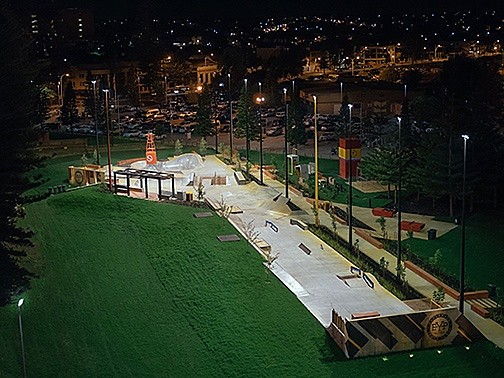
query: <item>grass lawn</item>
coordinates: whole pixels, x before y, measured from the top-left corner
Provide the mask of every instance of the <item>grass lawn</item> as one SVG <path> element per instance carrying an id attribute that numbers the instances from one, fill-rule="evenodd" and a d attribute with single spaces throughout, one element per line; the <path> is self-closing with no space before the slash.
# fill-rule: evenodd
<path id="1" fill-rule="evenodd" d="M 487 289 L 487 284 L 494 284 L 504 290 L 504 276 L 501 271 L 504 264 L 504 234 L 503 230 L 504 218 L 502 211 L 494 210 L 489 210 L 470 216 L 466 221 L 466 283 L 475 289 Z M 460 226 L 436 240 L 432 241 L 413 239 L 411 245 L 413 252 L 426 259 L 434 255 L 436 249 L 442 249 L 442 255 L 441 268 L 459 278 L 459 271 L 461 232 Z"/>
<path id="2" fill-rule="evenodd" d="M 346 191 L 338 193 L 334 190 L 328 188 L 320 187 L 319 193 L 321 200 L 330 200 L 339 203 L 348 203 L 348 184 L 347 180 L 343 180 L 339 175 L 339 160 L 335 159 L 329 159 L 319 158 L 319 169 L 322 174 L 328 177 L 333 177 Z M 368 193 L 364 193 L 354 188 L 353 193 L 353 203 L 355 206 L 368 207 L 382 207 L 392 202 L 392 199 L 387 198 L 387 192 Z M 274 165 L 282 175 L 285 171 L 285 165 L 284 154 L 263 153 L 263 161 L 264 165 Z M 254 150 L 250 150 L 250 160 L 258 165 L 259 162 L 259 153 Z M 299 158 L 300 164 L 307 164 L 314 161 L 314 157 L 300 156 Z M 290 182 L 294 182 L 296 176 L 290 175 Z M 245 154 L 245 151 L 240 151 L 241 156 Z"/>
<path id="3" fill-rule="evenodd" d="M 444 348 L 440 355 L 434 350 L 417 351 L 411 359 L 407 353 L 389 355 L 385 361 L 380 357 L 347 361 L 323 328 L 295 297 L 263 267 L 261 257 L 245 242 L 219 243 L 215 236 L 236 232 L 226 221 L 218 217 L 197 219 L 192 216 L 196 209 L 109 195 L 93 187 L 57 195 L 28 206 L 25 223 L 35 231 L 37 247 L 24 264 L 39 275 L 26 295 L 23 316 L 28 375 L 36 377 L 142 376 L 205 377 L 223 376 L 350 377 L 375 376 L 460 376 L 474 377 L 504 369 L 504 352 L 487 342 L 472 345 L 468 351 L 464 347 Z M 13 377 L 22 375 L 16 305 L 0 307 L 0 377 Z"/>

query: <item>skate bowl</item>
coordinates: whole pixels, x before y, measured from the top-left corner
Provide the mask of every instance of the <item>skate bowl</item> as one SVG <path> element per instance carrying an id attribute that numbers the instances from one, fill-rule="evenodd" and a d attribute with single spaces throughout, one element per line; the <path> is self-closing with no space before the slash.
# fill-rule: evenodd
<path id="1" fill-rule="evenodd" d="M 186 171 L 202 168 L 203 166 L 203 161 L 200 155 L 193 153 L 187 153 L 173 158 L 170 160 L 163 161 L 159 161 L 155 164 L 147 164 L 145 159 L 133 162 L 130 168 L 149 170 L 163 172 L 167 172 L 180 173 Z"/>

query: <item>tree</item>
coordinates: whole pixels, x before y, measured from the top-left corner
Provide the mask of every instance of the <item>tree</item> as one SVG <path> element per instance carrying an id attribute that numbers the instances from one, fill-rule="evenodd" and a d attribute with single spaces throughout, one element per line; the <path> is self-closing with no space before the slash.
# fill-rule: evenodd
<path id="1" fill-rule="evenodd" d="M 197 189 L 197 198 L 200 202 L 201 201 L 204 199 L 205 192 L 205 188 L 203 184 L 203 180 L 201 179 L 200 178 L 199 183 Z"/>
<path id="2" fill-rule="evenodd" d="M 445 63 L 437 84 L 427 96 L 411 105 L 413 114 L 419 122 L 427 123 L 433 131 L 429 133 L 423 133 L 417 155 L 423 163 L 417 173 L 416 185 L 420 187 L 420 180 L 429 180 L 433 170 L 439 172 L 442 176 L 437 175 L 432 179 L 437 180 L 444 190 L 437 192 L 440 197 L 446 197 L 449 202 L 450 215 L 454 216 L 454 202 L 461 197 L 463 149 L 461 134 L 467 134 L 471 137 L 468 145 L 467 168 L 467 193 L 472 200 L 477 194 L 479 198 L 491 195 L 496 199 L 498 190 L 504 184 L 504 163 L 502 157 L 504 150 L 503 138 L 499 131 L 499 126 L 502 122 L 503 106 L 501 101 L 503 89 L 498 74 L 498 65 L 484 59 L 477 60 L 463 57 L 457 57 Z M 436 148 L 424 149 L 425 145 L 436 143 Z M 423 185 L 425 192 L 428 186 Z"/>
<path id="3" fill-rule="evenodd" d="M 393 67 L 386 67 L 380 71 L 379 78 L 381 81 L 394 82 L 398 81 L 400 78 L 398 71 Z"/>
<path id="4" fill-rule="evenodd" d="M 18 265 L 18 261 L 26 252 L 26 248 L 32 245 L 30 239 L 32 233 L 28 230 L 20 227 L 17 220 L 24 216 L 24 205 L 30 200 L 22 194 L 27 190 L 37 185 L 29 175 L 30 171 L 41 163 L 34 151 L 36 136 L 34 125 L 41 120 L 37 116 L 37 97 L 41 94 L 32 81 L 36 80 L 37 70 L 29 53 L 30 42 L 16 22 L 16 17 L 9 13 L 5 5 L 0 8 L 0 68 L 0 88 L 9 95 L 0 96 L 0 170 L 2 174 L 0 185 L 0 305 L 5 304 L 12 296 L 28 285 L 29 272 Z"/>
<path id="5" fill-rule="evenodd" d="M 388 147 L 383 148 L 376 148 L 368 155 L 362 158 L 360 165 L 362 174 L 366 179 L 379 181 L 378 182 L 383 185 L 387 185 L 389 198 L 391 195 L 391 185 L 396 184 L 398 180 L 398 165 L 396 149 Z"/>
<path id="6" fill-rule="evenodd" d="M 212 121 L 211 98 L 211 94 L 208 88 L 206 86 L 203 91 L 200 95 L 198 101 L 198 109 L 196 114 L 196 118 L 195 133 L 204 137 L 215 134 L 215 129 L 214 125 Z"/>
<path id="7" fill-rule="evenodd" d="M 293 94 L 292 99 L 289 105 L 289 112 L 287 120 L 287 139 L 290 144 L 295 146 L 300 145 L 305 145 L 307 142 L 307 137 L 305 128 L 303 120 L 305 113 L 298 94 Z"/>
<path id="8" fill-rule="evenodd" d="M 437 249 L 434 254 L 434 255 L 428 258 L 429 263 L 432 265 L 435 270 L 436 274 L 438 274 L 439 276 L 441 269 L 441 265 L 443 254 L 441 249 Z"/>
<path id="9" fill-rule="evenodd" d="M 329 214 L 331 219 L 331 223 L 333 231 L 334 237 L 337 243 L 339 243 L 338 229 L 338 225 L 336 212 L 336 208 L 331 202 L 329 210 Z"/>
<path id="10" fill-rule="evenodd" d="M 66 88 L 64 92 L 63 103 L 61 110 L 61 118 L 62 124 L 67 125 L 71 125 L 76 123 L 78 118 L 78 114 L 76 102 L 76 95 L 71 82 L 68 82 Z"/>
<path id="11" fill-rule="evenodd" d="M 250 141 L 259 138 L 261 131 L 259 121 L 256 110 L 252 101 L 252 98 L 248 91 L 242 89 L 238 104 L 237 117 L 237 121 L 235 129 L 235 136 L 239 138 L 246 138 L 246 155 L 248 159 L 250 148 Z M 248 174 L 249 165 L 247 161 L 247 172 Z"/>
<path id="12" fill-rule="evenodd" d="M 199 144 L 199 151 L 200 155 L 205 156 L 207 153 L 207 143 L 204 137 L 202 137 Z"/>
<path id="13" fill-rule="evenodd" d="M 183 150 L 183 146 L 180 140 L 178 139 L 177 139 L 174 146 L 175 151 L 175 155 L 177 156 L 182 154 Z"/>
<path id="14" fill-rule="evenodd" d="M 382 277 L 385 277 L 385 273 L 388 268 L 389 264 L 389 262 L 382 256 L 379 261 L 379 264 L 381 269 L 381 273 Z"/>
<path id="15" fill-rule="evenodd" d="M 382 233 L 382 237 L 385 239 L 387 239 L 386 223 L 386 219 L 382 216 L 377 219 L 376 218 L 376 222 L 380 225 L 380 228 Z"/>
<path id="16" fill-rule="evenodd" d="M 47 120 L 49 116 L 50 101 L 54 96 L 54 92 L 48 87 L 44 85 L 37 85 L 36 87 L 37 95 L 35 99 L 35 121 L 34 119 L 35 124 L 41 124 Z"/>
<path id="17" fill-rule="evenodd" d="M 452 182 L 452 178 L 449 174 L 449 169 L 447 165 L 448 155 L 444 138 L 438 133 L 430 132 L 425 134 L 421 137 L 416 159 L 415 163 L 407 167 L 405 177 L 405 186 L 417 191 L 419 197 L 421 194 L 431 198 L 433 209 L 436 205 L 436 199 L 449 195 Z"/>
<path id="18" fill-rule="evenodd" d="M 127 71 L 126 77 L 126 81 L 125 86 L 126 93 L 132 105 L 136 107 L 140 106 L 140 101 L 139 84 L 138 79 L 139 81 L 137 69 L 133 68 Z"/>
<path id="19" fill-rule="evenodd" d="M 341 107 L 339 113 L 340 116 L 342 121 L 347 123 L 348 125 L 350 113 L 348 105 L 349 105 L 349 99 L 347 94 L 345 94 L 342 99 L 342 102 Z M 346 133 L 345 133 L 346 135 L 348 134 Z"/>
<path id="20" fill-rule="evenodd" d="M 176 57 L 172 59 L 171 58 L 170 62 L 162 67 L 161 72 L 164 75 L 166 75 L 168 81 L 175 85 L 182 85 L 188 83 L 192 74 L 193 74 L 189 63 L 185 60 Z"/>
<path id="21" fill-rule="evenodd" d="M 263 69 L 272 75 L 272 78 L 278 81 L 281 79 L 291 80 L 290 79 L 297 76 L 302 73 L 304 60 L 306 53 L 305 49 L 292 47 L 292 48 L 281 50 L 279 54 L 273 56 L 263 63 Z"/>
<path id="22" fill-rule="evenodd" d="M 440 286 L 437 290 L 433 291 L 432 295 L 432 299 L 436 304 L 441 306 L 443 304 L 445 297 L 445 293 L 443 288 L 441 287 Z"/>

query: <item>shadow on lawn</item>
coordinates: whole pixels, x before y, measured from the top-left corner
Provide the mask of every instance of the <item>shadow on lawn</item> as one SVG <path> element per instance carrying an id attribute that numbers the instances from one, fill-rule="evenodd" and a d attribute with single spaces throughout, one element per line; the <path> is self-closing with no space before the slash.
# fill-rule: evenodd
<path id="1" fill-rule="evenodd" d="M 348 360 L 346 356 L 329 334 L 326 331 L 325 335 L 325 339 L 324 346 L 320 348 L 321 359 L 320 360 L 325 363 L 330 363 L 346 361 Z"/>

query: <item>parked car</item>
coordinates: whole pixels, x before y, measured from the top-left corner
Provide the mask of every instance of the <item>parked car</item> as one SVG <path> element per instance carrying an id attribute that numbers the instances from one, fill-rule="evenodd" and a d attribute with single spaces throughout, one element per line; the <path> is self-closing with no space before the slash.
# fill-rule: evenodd
<path id="1" fill-rule="evenodd" d="M 127 131 L 123 133 L 123 137 L 132 138 L 139 138 L 143 133 L 140 131 Z"/>
<path id="2" fill-rule="evenodd" d="M 318 136 L 318 140 L 321 141 L 325 141 L 334 140 L 335 138 L 335 137 L 334 133 L 330 132 L 324 132 Z"/>
<path id="3" fill-rule="evenodd" d="M 271 128 L 266 131 L 266 135 L 269 136 L 277 136 L 282 134 L 283 132 L 283 128 L 281 127 L 273 127 L 275 128 Z"/>

